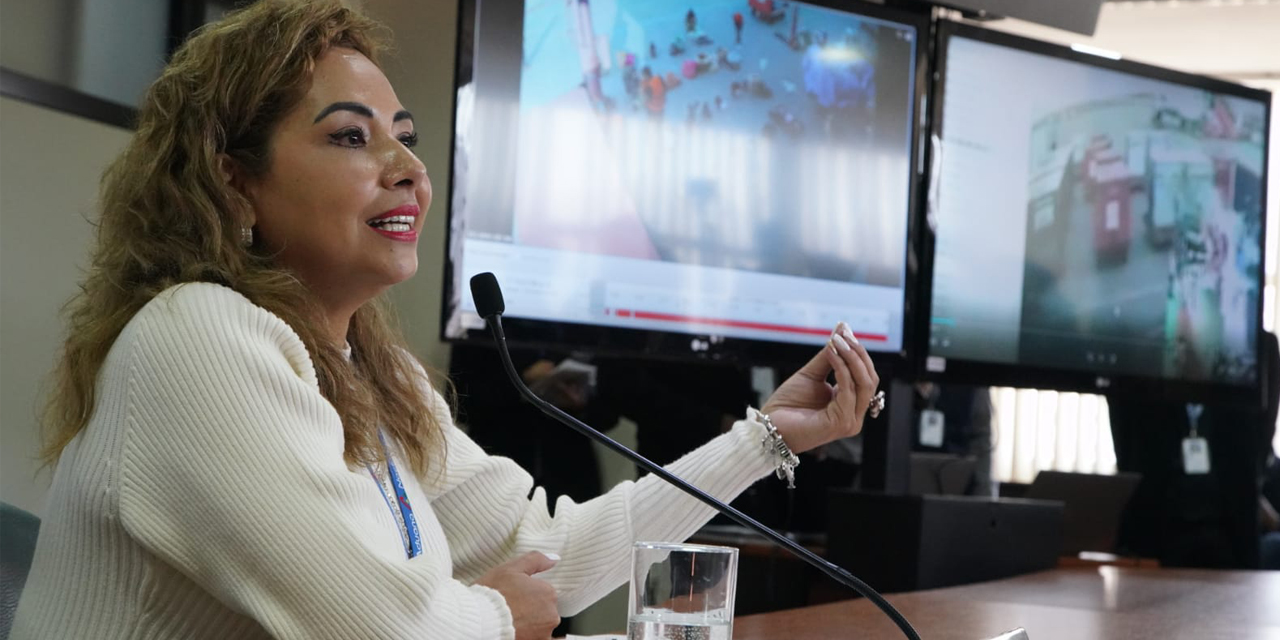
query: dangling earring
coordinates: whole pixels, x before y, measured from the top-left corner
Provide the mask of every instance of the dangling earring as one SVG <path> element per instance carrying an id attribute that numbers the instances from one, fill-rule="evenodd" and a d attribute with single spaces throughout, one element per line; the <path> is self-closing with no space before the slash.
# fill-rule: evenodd
<path id="1" fill-rule="evenodd" d="M 253 229 L 251 226 L 242 226 L 240 229 L 241 239 L 241 243 L 243 247 L 247 248 L 252 246 L 254 240 Z"/>

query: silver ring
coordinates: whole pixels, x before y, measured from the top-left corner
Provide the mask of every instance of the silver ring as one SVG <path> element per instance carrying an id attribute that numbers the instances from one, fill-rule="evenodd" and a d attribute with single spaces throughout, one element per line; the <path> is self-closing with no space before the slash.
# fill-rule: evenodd
<path id="1" fill-rule="evenodd" d="M 872 398 L 868 409 L 870 418 L 874 419 L 878 417 L 885 407 L 886 399 L 885 392 L 880 389 Z"/>

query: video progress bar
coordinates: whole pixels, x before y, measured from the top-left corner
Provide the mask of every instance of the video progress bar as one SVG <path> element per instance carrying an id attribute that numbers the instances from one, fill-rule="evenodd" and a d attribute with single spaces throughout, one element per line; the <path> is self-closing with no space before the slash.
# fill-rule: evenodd
<path id="1" fill-rule="evenodd" d="M 688 324 L 699 324 L 807 335 L 826 336 L 831 333 L 831 329 L 827 329 L 778 324 L 705 317 L 626 309 L 606 309 L 606 313 L 620 317 Z M 854 331 L 855 336 L 860 340 L 885 342 L 889 339 L 887 335 Z"/>

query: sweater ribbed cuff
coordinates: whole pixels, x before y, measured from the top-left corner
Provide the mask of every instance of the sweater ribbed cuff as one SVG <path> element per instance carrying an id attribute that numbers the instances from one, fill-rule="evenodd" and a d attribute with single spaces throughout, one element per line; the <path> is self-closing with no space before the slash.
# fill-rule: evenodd
<path id="1" fill-rule="evenodd" d="M 489 587 L 481 585 L 473 585 L 468 588 L 478 596 L 477 600 L 486 603 L 489 607 L 478 607 L 477 638 L 499 638 L 503 640 L 514 640 L 515 632 L 513 620 L 509 607 L 501 593 Z"/>

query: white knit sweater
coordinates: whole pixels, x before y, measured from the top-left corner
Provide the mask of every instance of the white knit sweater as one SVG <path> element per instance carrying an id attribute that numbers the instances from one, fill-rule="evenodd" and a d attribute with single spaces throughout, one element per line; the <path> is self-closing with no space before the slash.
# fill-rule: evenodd
<path id="1" fill-rule="evenodd" d="M 12 638 L 335 638 L 497 639 L 514 637 L 509 610 L 499 592 L 472 583 L 488 569 L 530 550 L 559 553 L 564 560 L 542 576 L 557 588 L 561 615 L 572 615 L 627 580 L 630 544 L 638 540 L 684 540 L 713 514 L 710 509 L 652 477 L 621 484 L 599 498 L 580 504 L 561 497 L 551 518 L 545 494 L 515 462 L 486 454 L 454 426 L 444 401 L 431 391 L 433 407 L 446 432 L 448 457 L 442 481 L 402 475 L 422 533 L 423 555 L 407 560 L 397 524 L 375 481 L 365 469 L 347 467 L 340 418 L 318 390 L 313 363 L 289 325 L 230 289 L 210 284 L 187 284 L 168 289 L 138 312 L 116 340 L 99 375 L 95 411 L 87 427 L 64 450 L 53 480 L 32 571 L 17 613 Z M 760 424 L 744 421 L 668 468 L 718 497 L 729 499 L 769 472 L 770 462 L 759 446 Z"/>

